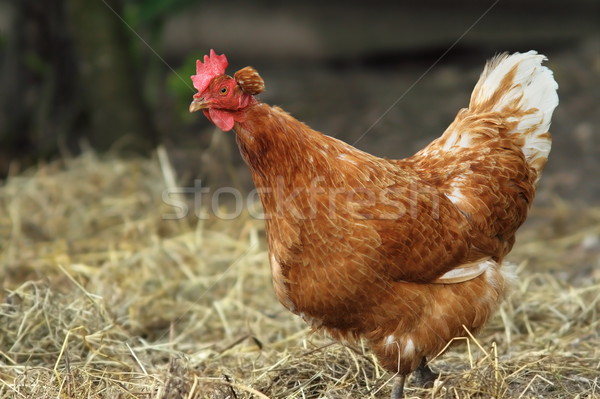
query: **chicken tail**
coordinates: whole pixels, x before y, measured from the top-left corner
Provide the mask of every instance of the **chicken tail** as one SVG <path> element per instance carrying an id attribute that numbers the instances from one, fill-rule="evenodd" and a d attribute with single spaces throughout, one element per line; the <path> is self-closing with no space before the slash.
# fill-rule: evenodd
<path id="1" fill-rule="evenodd" d="M 546 162 L 551 146 L 551 136 L 548 132 L 553 111 L 558 104 L 557 85 L 551 70 L 541 64 L 547 57 L 532 50 L 526 53 L 500 54 L 488 62 L 472 94 L 469 107 L 469 114 L 481 114 L 489 112 L 499 113 L 505 116 L 504 121 L 508 134 L 514 134 L 516 139 L 522 140 L 522 150 L 530 167 L 535 169 L 539 178 Z"/>

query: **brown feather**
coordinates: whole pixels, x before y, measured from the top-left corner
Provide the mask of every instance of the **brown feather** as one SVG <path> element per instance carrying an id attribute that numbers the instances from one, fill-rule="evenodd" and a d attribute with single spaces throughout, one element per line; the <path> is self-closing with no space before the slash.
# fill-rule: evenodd
<path id="1" fill-rule="evenodd" d="M 401 160 L 379 158 L 311 129 L 282 110 L 253 100 L 242 110 L 235 109 L 235 131 L 240 152 L 250 169 L 266 214 L 266 228 L 275 293 L 285 307 L 304 318 L 313 328 L 322 328 L 338 339 L 367 338 L 383 367 L 404 376 L 416 369 L 425 357 L 435 356 L 454 338 L 481 329 L 505 294 L 508 283 L 501 262 L 514 244 L 516 231 L 526 218 L 535 193 L 535 187 L 550 149 L 549 118 L 557 102 L 555 83 L 550 72 L 540 64 L 543 57 L 530 52 L 525 54 L 501 55 L 488 64 L 474 91 L 469 108 L 461 110 L 444 134 L 414 156 Z M 253 68 L 244 68 L 234 77 L 244 92 L 251 94 L 264 90 L 264 82 Z"/>

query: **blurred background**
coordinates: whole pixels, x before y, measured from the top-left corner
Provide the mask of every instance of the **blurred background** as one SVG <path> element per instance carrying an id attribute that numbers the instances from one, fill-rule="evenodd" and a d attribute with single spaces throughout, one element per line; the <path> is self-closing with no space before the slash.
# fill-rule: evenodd
<path id="1" fill-rule="evenodd" d="M 213 186 L 253 187 L 250 177 L 236 150 L 232 133 L 218 132 L 202 115 L 187 113 L 193 92 L 189 76 L 195 73 L 194 62 L 212 48 L 229 56 L 229 74 L 248 64 L 258 69 L 268 86 L 261 100 L 280 106 L 314 128 L 377 155 L 398 158 L 412 154 L 443 132 L 458 110 L 468 104 L 470 93 L 487 59 L 499 52 L 536 50 L 545 54 L 558 82 L 560 101 L 551 125 L 555 143 L 538 198 L 542 202 L 559 198 L 584 204 L 599 203 L 600 188 L 600 2 L 593 0 L 478 1 L 474 0 L 405 2 L 323 1 L 307 0 L 302 2 L 167 0 L 146 1 L 136 0 L 6 0 L 0 3 L 0 176 L 14 175 L 33 165 L 56 158 L 73 156 L 89 147 L 101 153 L 150 156 L 158 144 L 165 144 L 183 185 L 199 178 Z"/>

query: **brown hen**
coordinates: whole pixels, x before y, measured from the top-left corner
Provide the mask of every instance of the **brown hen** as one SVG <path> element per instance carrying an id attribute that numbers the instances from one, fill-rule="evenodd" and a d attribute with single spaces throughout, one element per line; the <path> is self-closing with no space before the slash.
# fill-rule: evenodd
<path id="1" fill-rule="evenodd" d="M 323 329 L 339 340 L 366 338 L 383 367 L 396 375 L 391 397 L 402 398 L 405 377 L 415 370 L 425 383 L 435 377 L 425 360 L 440 353 L 452 339 L 481 329 L 504 297 L 510 278 L 501 262 L 514 245 L 516 229 L 524 222 L 551 146 L 550 119 L 558 100 L 552 72 L 541 64 L 545 57 L 534 52 L 499 55 L 489 62 L 475 87 L 468 109 L 462 109 L 444 134 L 414 156 L 400 160 L 383 159 L 311 129 L 281 109 L 260 102 L 254 96 L 264 90 L 263 80 L 251 66 L 238 71 L 233 78 L 225 74 L 227 59 L 211 51 L 192 78 L 197 91 L 189 111 L 203 110 L 207 117 L 225 132 L 234 128 L 240 152 L 250 169 L 265 212 L 271 270 L 276 294 L 282 304 L 315 328 Z"/>

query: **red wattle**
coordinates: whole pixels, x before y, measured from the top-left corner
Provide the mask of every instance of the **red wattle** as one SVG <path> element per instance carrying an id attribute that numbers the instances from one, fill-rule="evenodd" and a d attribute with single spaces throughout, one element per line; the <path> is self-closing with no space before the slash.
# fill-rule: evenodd
<path id="1" fill-rule="evenodd" d="M 230 112 L 216 109 L 209 109 L 208 111 L 209 115 L 209 119 L 220 129 L 225 132 L 233 129 L 234 123 L 234 117 Z"/>

